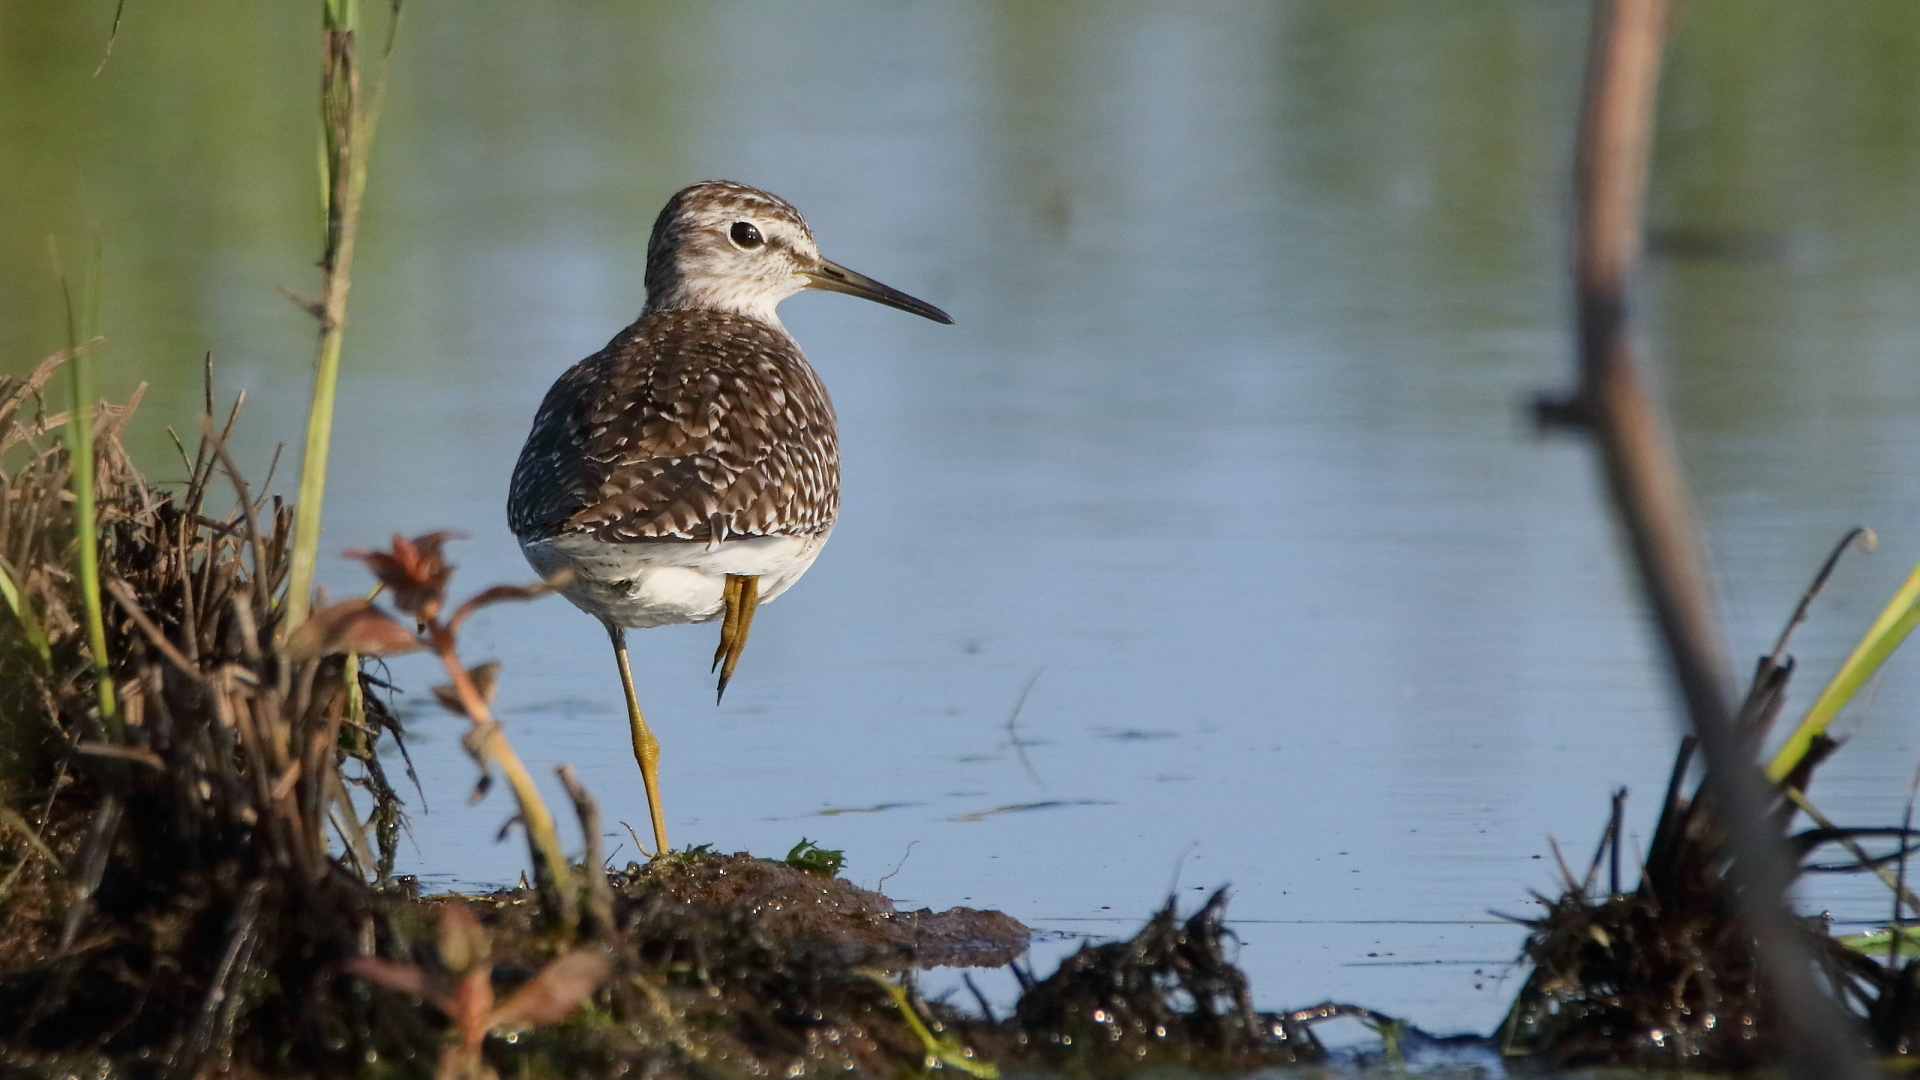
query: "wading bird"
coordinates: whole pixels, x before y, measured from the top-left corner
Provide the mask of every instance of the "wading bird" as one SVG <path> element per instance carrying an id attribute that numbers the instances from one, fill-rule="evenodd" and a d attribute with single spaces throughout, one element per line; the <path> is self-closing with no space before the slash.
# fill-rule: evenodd
<path id="1" fill-rule="evenodd" d="M 625 629 L 721 619 L 717 699 L 732 677 L 758 604 L 779 596 L 811 566 L 834 527 L 839 505 L 839 452 L 834 412 L 821 382 L 775 313 L 778 302 L 806 288 L 842 292 L 950 324 L 940 309 L 822 258 L 808 225 L 789 203 L 764 191 L 729 181 L 690 185 L 671 198 L 654 224 L 647 252 L 644 311 L 599 352 L 572 367 L 555 382 L 540 407 L 511 479 L 507 518 L 529 563 L 544 579 L 567 573 L 561 590 L 574 605 L 601 620 L 612 639 L 658 853 L 668 850 L 657 772 L 658 743 L 639 709 L 625 642 Z"/>

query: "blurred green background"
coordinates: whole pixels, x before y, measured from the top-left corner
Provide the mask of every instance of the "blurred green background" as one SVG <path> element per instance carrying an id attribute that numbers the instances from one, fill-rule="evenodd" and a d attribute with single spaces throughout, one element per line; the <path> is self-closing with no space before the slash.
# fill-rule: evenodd
<path id="1" fill-rule="evenodd" d="M 16 370 L 63 344 L 64 330 L 48 240 L 57 240 L 74 268 L 104 250 L 103 356 L 112 393 L 149 380 L 168 415 L 192 406 L 202 354 L 211 347 L 275 380 L 307 360 L 304 317 L 268 299 L 275 285 L 310 291 L 318 239 L 316 163 L 317 4 L 206 0 L 180 8 L 131 0 L 109 57 L 114 3 L 9 0 L 0 10 L 0 257 L 9 271 L 0 298 L 0 360 Z M 1657 254 L 1690 266 L 1651 274 L 1649 304 L 1686 431 L 1816 419 L 1860 396 L 1832 353 L 1874 347 L 1883 326 L 1914 296 L 1915 176 L 1920 154 L 1920 12 L 1903 0 L 1851 0 L 1814 6 L 1783 0 L 1695 0 L 1682 5 L 1665 86 L 1651 217 Z M 522 233 L 585 214 L 638 233 L 650 218 L 639 195 L 679 186 L 698 154 L 692 102 L 730 94 L 723 75 L 743 23 L 766 15 L 756 5 L 594 2 L 433 4 L 410 3 L 366 220 L 361 320 L 430 343 L 436 321 L 458 318 L 430 302 L 422 204 L 459 200 L 463 215 Z M 1535 197 L 1541 178 L 1563 172 L 1567 133 L 1539 125 L 1565 120 L 1583 4 L 1491 0 L 1301 0 L 1280 4 L 1255 32 L 1276 33 L 1275 66 L 1240 88 L 1317 145 L 1280 166 L 1354 199 L 1419 200 L 1424 212 L 1409 252 L 1434 276 L 1503 272 L 1518 251 L 1559 244 L 1557 215 Z M 1084 101 L 1088 42 L 1151 33 L 1168 10 L 1151 4 L 1005 3 L 966 4 L 965 106 L 997 129 L 996 193 L 1042 227 L 1114 182 L 1060 158 L 1091 136 L 1075 120 L 1113 105 Z M 904 67 L 885 24 L 832 4 L 807 20 L 868 38 L 853 49 Z M 859 135 L 823 101 L 793 111 L 843 139 Z M 1240 19 L 1239 5 L 1198 4 L 1186 18 Z M 540 203 L 517 197 L 539 184 Z"/>

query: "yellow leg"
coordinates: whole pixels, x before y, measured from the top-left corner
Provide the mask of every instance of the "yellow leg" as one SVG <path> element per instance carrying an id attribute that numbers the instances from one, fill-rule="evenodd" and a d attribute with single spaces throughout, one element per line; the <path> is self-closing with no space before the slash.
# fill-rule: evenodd
<path id="1" fill-rule="evenodd" d="M 719 675 L 716 702 L 723 698 L 747 639 L 758 601 L 758 576 L 740 575 L 727 575 L 724 594 L 725 612 L 719 645 L 714 656 L 713 667 L 719 669 Z"/>
<path id="2" fill-rule="evenodd" d="M 647 798 L 656 848 L 654 856 L 663 855 L 670 851 L 659 792 L 658 772 L 659 744 L 642 714 L 632 678 L 623 628 L 609 623 L 608 628 L 621 678 L 630 722 L 634 753 L 640 769 Z"/>

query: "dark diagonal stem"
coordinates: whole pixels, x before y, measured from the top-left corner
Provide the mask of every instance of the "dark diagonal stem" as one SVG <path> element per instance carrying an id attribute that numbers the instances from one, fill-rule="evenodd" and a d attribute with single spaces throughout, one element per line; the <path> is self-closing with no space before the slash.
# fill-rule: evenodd
<path id="1" fill-rule="evenodd" d="M 1640 253 L 1644 201 L 1666 12 L 1666 0 L 1598 0 L 1576 171 L 1575 273 L 1580 369 L 1576 396 L 1551 411 L 1589 430 L 1599 447 L 1606 483 L 1706 767 L 1705 793 L 1734 855 L 1727 875 L 1733 902 L 1756 936 L 1763 970 L 1788 1030 L 1787 1062 L 1794 1076 L 1826 1080 L 1868 1076 L 1859 1040 L 1837 1003 L 1814 981 L 1814 962 L 1785 902 L 1791 872 L 1785 849 L 1768 825 L 1769 789 L 1735 729 L 1730 669 L 1690 501 L 1669 430 L 1649 391 L 1629 334 L 1627 287 Z"/>

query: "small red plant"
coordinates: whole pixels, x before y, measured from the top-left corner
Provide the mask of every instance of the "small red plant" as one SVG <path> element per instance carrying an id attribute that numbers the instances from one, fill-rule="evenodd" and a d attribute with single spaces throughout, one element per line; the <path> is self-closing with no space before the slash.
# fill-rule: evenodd
<path id="1" fill-rule="evenodd" d="M 608 959 L 596 949 L 572 949 L 550 962 L 504 1001 L 496 1005 L 491 980 L 491 940 L 486 930 L 461 901 L 449 901 L 442 907 L 439 936 L 440 968 L 431 970 L 372 957 L 351 957 L 345 968 L 357 977 L 429 1002 L 452 1020 L 454 1040 L 444 1049 L 436 1080 L 495 1080 L 497 1074 L 483 1061 L 482 1050 L 486 1036 L 497 1031 L 524 1029 L 554 1022 L 566 1016 L 606 980 L 611 970 Z"/>

